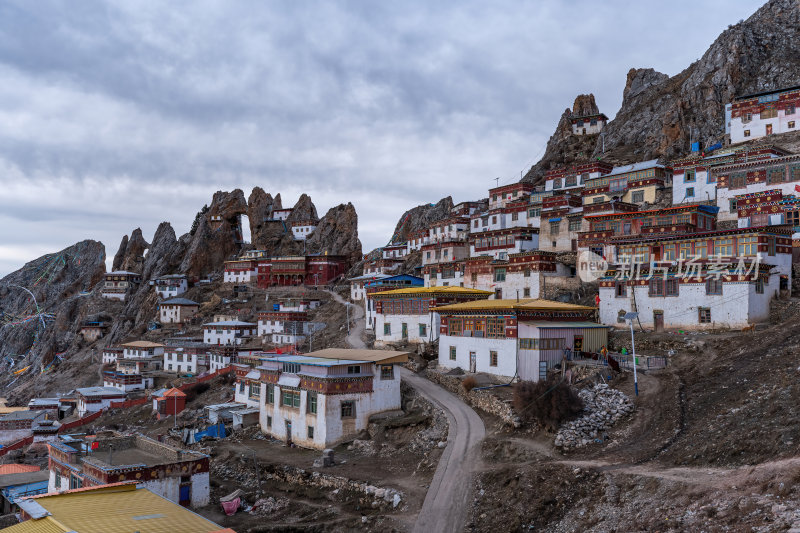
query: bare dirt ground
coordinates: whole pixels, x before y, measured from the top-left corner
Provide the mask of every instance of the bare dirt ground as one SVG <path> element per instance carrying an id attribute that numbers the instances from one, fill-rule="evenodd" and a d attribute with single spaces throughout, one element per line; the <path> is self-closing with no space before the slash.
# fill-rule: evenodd
<path id="1" fill-rule="evenodd" d="M 81 431 L 94 432 L 106 429 L 137 432 L 156 438 L 166 438 L 169 443 L 203 452 L 211 455 L 211 505 L 195 511 L 218 523 L 242 533 L 268 531 L 338 532 L 343 531 L 412 531 L 443 450 L 442 446 L 447 440 L 448 425 L 445 415 L 408 386 L 403 386 L 403 404 L 406 415 L 388 422 L 371 424 L 354 444 L 343 444 L 335 449 L 336 466 L 330 467 L 314 466 L 314 461 L 321 458 L 321 451 L 287 446 L 262 434 L 256 426 L 236 431 L 224 439 L 212 439 L 186 446 L 170 434 L 173 427 L 206 427 L 202 406 L 232 400 L 233 384 L 231 376 L 222 376 L 211 381 L 198 392 L 189 391 L 187 406 L 175 421 L 172 417 L 158 419 L 150 404 L 125 410 L 113 409 Z M 225 516 L 218 499 L 237 489 L 242 489 L 244 501 L 251 505 L 259 499 L 273 498 L 277 508 L 268 512 L 252 514 L 241 510 L 232 516 Z M 403 496 L 397 507 L 368 494 L 334 486 L 321 486 L 313 481 L 316 475 L 333 477 L 343 482 L 350 482 L 383 490 L 396 490 Z M 23 462 L 46 463 L 46 453 L 29 450 L 16 452 L 14 458 Z"/>
<path id="2" fill-rule="evenodd" d="M 553 435 L 505 430 L 490 432 L 483 446 L 484 471 L 477 477 L 469 531 L 486 531 L 530 529 L 556 531 L 800 531 L 800 406 L 797 401 L 800 396 L 800 299 L 775 302 L 772 323 L 753 332 L 718 332 L 713 334 L 637 333 L 637 352 L 655 354 L 675 352 L 668 369 L 641 374 L 635 414 L 609 431 L 610 441 L 563 454 L 552 446 Z M 611 383 L 633 398 L 633 375 L 626 372 Z M 626 334 L 613 335 L 612 341 L 624 346 Z"/>

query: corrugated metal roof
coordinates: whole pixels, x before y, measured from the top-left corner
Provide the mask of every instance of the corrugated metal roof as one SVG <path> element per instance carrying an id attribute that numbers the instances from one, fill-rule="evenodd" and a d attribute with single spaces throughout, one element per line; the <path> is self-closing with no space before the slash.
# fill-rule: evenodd
<path id="1" fill-rule="evenodd" d="M 439 312 L 456 311 L 507 310 L 522 311 L 529 310 L 576 311 L 586 311 L 595 310 L 595 307 L 584 306 L 547 300 L 537 299 L 492 299 L 488 300 L 478 300 L 436 307 L 434 311 Z"/>
<path id="2" fill-rule="evenodd" d="M 164 347 L 164 344 L 151 342 L 149 341 L 145 341 L 139 340 L 141 341 L 135 341 L 122 344 L 121 346 L 125 347 L 138 348 L 149 348 Z"/>
<path id="3" fill-rule="evenodd" d="M 565 322 L 541 321 L 524 321 L 523 324 L 545 329 L 557 329 L 580 328 L 602 328 L 607 329 L 610 327 L 603 324 L 585 321 Z"/>
<path id="4" fill-rule="evenodd" d="M 163 305 L 169 305 L 190 306 L 199 306 L 198 303 L 186 298 L 177 297 L 165 301 L 160 304 Z"/>
<path id="5" fill-rule="evenodd" d="M 664 168 L 664 165 L 659 164 L 657 159 L 656 159 L 646 161 L 624 166 L 614 167 L 610 173 L 603 175 L 598 178 L 606 178 L 631 172 L 652 168 Z"/>
<path id="6" fill-rule="evenodd" d="M 5 464 L 0 466 L 0 475 L 13 474 L 17 473 L 32 472 L 36 472 L 42 469 L 38 466 L 23 464 Z"/>
<path id="7" fill-rule="evenodd" d="M 328 348 L 304 354 L 308 357 L 316 357 L 326 359 L 343 359 L 360 361 L 365 362 L 378 362 L 382 363 L 397 362 L 403 362 L 407 361 L 409 352 L 402 351 L 355 349 Z"/>
<path id="8" fill-rule="evenodd" d="M 36 520 L 29 520 L 3 529 L 2 532 L 17 533 L 67 533 L 69 530 L 62 527 L 48 517 L 47 518 Z"/>
<path id="9" fill-rule="evenodd" d="M 115 486 L 112 490 L 93 490 L 41 496 L 33 500 L 49 512 L 51 516 L 37 520 L 23 522 L 5 530 L 14 533 L 42 533 L 74 531 L 82 533 L 129 533 L 136 531 L 143 533 L 175 533 L 180 532 L 209 533 L 221 531 L 222 527 L 182 507 L 143 488 L 138 488 L 134 485 Z M 56 529 L 57 523 L 64 526 Z"/>
<path id="10" fill-rule="evenodd" d="M 235 320 L 233 321 L 223 321 L 208 323 L 203 324 L 203 326 L 257 326 L 257 323 L 242 322 L 244 321 Z"/>
<path id="11" fill-rule="evenodd" d="M 428 294 L 445 294 L 482 295 L 493 294 L 493 292 L 456 286 L 444 286 L 440 287 L 414 287 L 378 292 L 371 295 L 371 297 L 380 296 L 402 295 L 409 294 L 407 295 L 419 294 L 423 295 Z"/>

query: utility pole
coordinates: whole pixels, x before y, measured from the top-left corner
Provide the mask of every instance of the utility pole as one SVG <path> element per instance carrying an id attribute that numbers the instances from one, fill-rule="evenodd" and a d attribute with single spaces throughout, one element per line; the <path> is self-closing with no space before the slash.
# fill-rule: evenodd
<path id="1" fill-rule="evenodd" d="M 498 177 L 496 178 L 495 179 L 496 183 L 496 187 L 499 186 L 499 182 L 500 178 Z"/>
<path id="2" fill-rule="evenodd" d="M 634 340 L 633 320 L 638 319 L 638 312 L 629 312 L 624 315 L 624 319 L 629 321 L 631 333 L 632 351 L 632 363 L 633 365 L 634 377 L 635 395 L 638 396 L 638 382 L 636 366 L 636 358 Z"/>

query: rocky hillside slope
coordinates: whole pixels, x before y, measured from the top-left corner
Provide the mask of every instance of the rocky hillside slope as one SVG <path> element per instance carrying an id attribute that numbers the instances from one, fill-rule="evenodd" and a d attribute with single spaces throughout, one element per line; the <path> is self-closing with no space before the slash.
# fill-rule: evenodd
<path id="1" fill-rule="evenodd" d="M 604 154 L 599 136 L 594 138 L 591 156 L 602 158 L 616 164 L 658 158 L 672 158 L 688 152 L 692 141 L 708 146 L 723 139 L 724 129 L 724 106 L 736 96 L 800 84 L 800 0 L 770 0 L 745 21 L 731 26 L 718 37 L 700 59 L 678 74 L 672 77 L 649 68 L 631 69 L 627 75 L 621 108 L 606 128 Z M 545 155 L 524 177 L 523 181 L 539 183 L 546 170 L 560 164 L 572 163 L 577 154 L 564 145 L 560 125 L 548 143 Z"/>
<path id="2" fill-rule="evenodd" d="M 20 376 L 37 374 L 47 367 L 60 354 L 67 352 L 76 345 L 76 324 L 85 319 L 86 311 L 85 301 L 88 297 L 88 291 L 99 284 L 105 271 L 105 250 L 103 244 L 96 241 L 86 240 L 53 254 L 48 254 L 28 263 L 22 268 L 0 280 L 0 382 L 8 383 Z M 26 368 L 25 372 L 13 373 Z"/>

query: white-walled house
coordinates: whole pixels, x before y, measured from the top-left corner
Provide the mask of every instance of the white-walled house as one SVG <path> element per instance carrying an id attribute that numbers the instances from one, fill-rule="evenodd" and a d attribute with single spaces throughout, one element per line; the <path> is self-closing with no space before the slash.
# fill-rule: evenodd
<path id="1" fill-rule="evenodd" d="M 444 262 L 445 263 L 466 259 L 470 253 L 470 247 L 468 242 L 459 240 L 435 242 L 425 245 L 421 248 L 422 258 L 422 266 Z"/>
<path id="2" fill-rule="evenodd" d="M 711 172 L 717 184 L 717 205 L 719 209 L 718 217 L 720 221 L 728 221 L 737 220 L 739 213 L 738 197 L 775 190 L 780 191 L 783 196 L 793 196 L 799 194 L 795 188 L 800 184 L 800 154 L 765 159 L 751 160 L 713 168 Z M 782 209 L 778 208 L 767 212 L 759 212 L 758 216 L 765 218 L 772 214 L 782 214 Z"/>
<path id="3" fill-rule="evenodd" d="M 50 479 L 47 491 L 56 492 L 134 480 L 149 491 L 175 503 L 190 507 L 203 507 L 210 503 L 209 456 L 189 449 L 178 449 L 142 435 L 124 435 L 116 433 L 110 436 L 65 435 L 48 443 Z"/>
<path id="4" fill-rule="evenodd" d="M 170 275 L 160 276 L 154 280 L 155 291 L 161 299 L 167 299 L 176 297 L 188 290 L 188 283 L 187 276 L 183 274 L 172 274 Z"/>
<path id="5" fill-rule="evenodd" d="M 493 292 L 454 286 L 446 287 L 418 287 L 373 293 L 369 298 L 376 303 L 375 322 L 375 346 L 379 347 L 392 343 L 421 343 L 432 342 L 438 338 L 439 324 L 439 317 L 435 310 L 439 306 L 454 303 L 488 298 Z"/>
<path id="6" fill-rule="evenodd" d="M 106 409 L 110 407 L 111 402 L 124 401 L 126 397 L 126 393 L 119 389 L 111 387 L 99 387 L 95 386 L 75 389 L 75 395 L 77 399 L 77 405 L 76 409 L 78 417 L 82 417 L 88 414 Z"/>
<path id="7" fill-rule="evenodd" d="M 283 209 L 273 209 L 271 215 L 271 220 L 280 220 L 285 221 L 293 211 L 293 208 L 287 208 Z"/>
<path id="8" fill-rule="evenodd" d="M 596 178 L 609 173 L 613 170 L 613 165 L 602 161 L 592 161 L 584 163 L 564 166 L 549 170 L 545 174 L 545 191 L 559 191 L 575 189 L 583 189 L 586 180 Z"/>
<path id="9" fill-rule="evenodd" d="M 533 185 L 529 183 L 518 182 L 489 189 L 489 197 L 488 204 L 489 210 L 492 210 L 505 207 L 509 203 L 519 201 L 528 197 L 534 189 Z"/>
<path id="10" fill-rule="evenodd" d="M 141 274 L 127 271 L 113 271 L 104 275 L 104 282 L 101 294 L 104 298 L 124 301 L 129 293 L 133 292 L 141 282 Z"/>
<path id="11" fill-rule="evenodd" d="M 291 225 L 292 232 L 294 240 L 300 241 L 305 240 L 311 235 L 317 226 L 317 222 L 309 220 L 310 221 L 303 221 L 293 222 Z"/>
<path id="12" fill-rule="evenodd" d="M 146 341 L 133 341 L 121 345 L 124 359 L 145 359 L 163 355 L 165 346 L 163 344 Z"/>
<path id="13" fill-rule="evenodd" d="M 800 124 L 800 114 L 797 109 L 800 105 L 800 86 L 796 86 L 777 90 L 740 96 L 734 98 L 732 103 L 726 106 L 726 129 L 730 136 L 730 140 L 733 144 L 778 134 L 798 131 Z"/>
<path id="14" fill-rule="evenodd" d="M 465 260 L 446 263 L 439 263 L 426 265 L 422 270 L 425 287 L 446 286 L 464 286 L 464 280 Z"/>
<path id="15" fill-rule="evenodd" d="M 259 261 L 255 259 L 236 259 L 238 260 L 225 261 L 224 265 L 223 280 L 226 283 L 245 283 L 256 282 Z"/>
<path id="16" fill-rule="evenodd" d="M 212 350 L 209 354 L 208 358 L 209 362 L 209 372 L 214 373 L 226 368 L 231 365 L 233 358 L 232 353 L 227 351 L 220 351 Z"/>
<path id="17" fill-rule="evenodd" d="M 480 300 L 439 307 L 437 311 L 441 317 L 438 365 L 447 369 L 458 367 L 470 373 L 483 372 L 510 379 L 516 376 L 521 380 L 536 381 L 546 378 L 546 372 L 562 361 L 567 349 L 571 352 L 598 352 L 607 342 L 608 327 L 595 322 L 596 308 L 539 299 Z"/>
<path id="18" fill-rule="evenodd" d="M 355 437 L 366 428 L 372 415 L 401 409 L 400 379 L 399 366 L 407 361 L 408 353 L 378 350 L 327 349 L 302 355 L 268 358 L 259 369 L 261 390 L 254 390 L 255 376 L 246 379 L 248 400 L 258 400 L 260 411 L 259 421 L 262 431 L 275 438 L 309 448 L 325 449 Z"/>
<path id="19" fill-rule="evenodd" d="M 209 370 L 209 355 L 207 347 L 187 346 L 170 346 L 165 349 L 163 368 L 165 371 L 183 374 L 198 374 Z"/>
<path id="20" fill-rule="evenodd" d="M 350 299 L 355 302 L 358 301 L 363 301 L 366 297 L 366 292 L 365 285 L 371 281 L 387 278 L 390 275 L 384 274 L 367 274 L 359 276 L 350 279 Z"/>
<path id="21" fill-rule="evenodd" d="M 669 165 L 673 170 L 673 180 L 672 201 L 673 205 L 701 202 L 715 202 L 717 197 L 717 176 L 711 169 L 738 163 L 760 161 L 790 155 L 787 151 L 775 146 L 760 146 L 750 147 L 740 146 L 717 150 L 712 154 L 706 155 L 701 152 L 696 152 L 684 157 L 671 161 Z"/>
<path id="22" fill-rule="evenodd" d="M 600 133 L 609 119 L 603 113 L 598 113 L 596 114 L 586 115 L 580 116 L 574 115 L 570 118 L 571 122 L 573 135 L 596 135 Z"/>
<path id="23" fill-rule="evenodd" d="M 549 282 L 550 286 L 571 290 L 577 289 L 580 283 L 568 266 L 556 261 L 556 253 L 538 250 L 515 254 L 509 254 L 505 260 L 497 260 L 490 256 L 483 256 L 467 259 L 464 272 L 464 287 L 492 291 L 496 299 L 527 298 L 542 298 Z"/>
<path id="24" fill-rule="evenodd" d="M 162 324 L 182 323 L 193 317 L 199 311 L 199 304 L 191 300 L 184 298 L 173 298 L 159 303 L 159 317 Z"/>
<path id="25" fill-rule="evenodd" d="M 117 360 L 123 357 L 124 352 L 123 348 L 119 347 L 105 347 L 102 352 L 102 362 L 104 365 L 109 364 L 116 364 Z"/>
<path id="26" fill-rule="evenodd" d="M 364 303 L 365 313 L 366 328 L 371 330 L 375 328 L 376 306 L 375 302 L 371 297 L 372 294 L 389 290 L 424 286 L 424 279 L 416 276 L 401 274 L 403 275 L 390 276 L 366 282 L 364 287 L 365 295 Z"/>
<path id="27" fill-rule="evenodd" d="M 512 228 L 483 232 L 470 235 L 470 257 L 477 257 L 482 255 L 491 256 L 495 259 L 506 259 L 509 255 L 539 249 L 539 230 L 535 228 L 516 227 Z"/>
<path id="28" fill-rule="evenodd" d="M 217 345 L 239 345 L 244 341 L 257 334 L 257 324 L 235 320 L 229 321 L 221 321 L 203 324 L 204 340 L 204 344 Z"/>
<path id="29" fill-rule="evenodd" d="M 737 270 L 739 261 L 698 261 L 698 268 L 689 274 L 685 265 L 670 263 L 657 263 L 643 267 L 638 277 L 631 276 L 630 269 L 620 264 L 611 265 L 599 287 L 600 319 L 604 324 L 623 328 L 628 327 L 623 317 L 626 312 L 634 310 L 638 312 L 637 325 L 660 331 L 667 329 L 697 330 L 708 329 L 738 329 L 769 320 L 771 300 L 780 293 L 780 275 L 767 264 L 756 265 L 753 257 L 744 263 L 744 269 Z"/>

